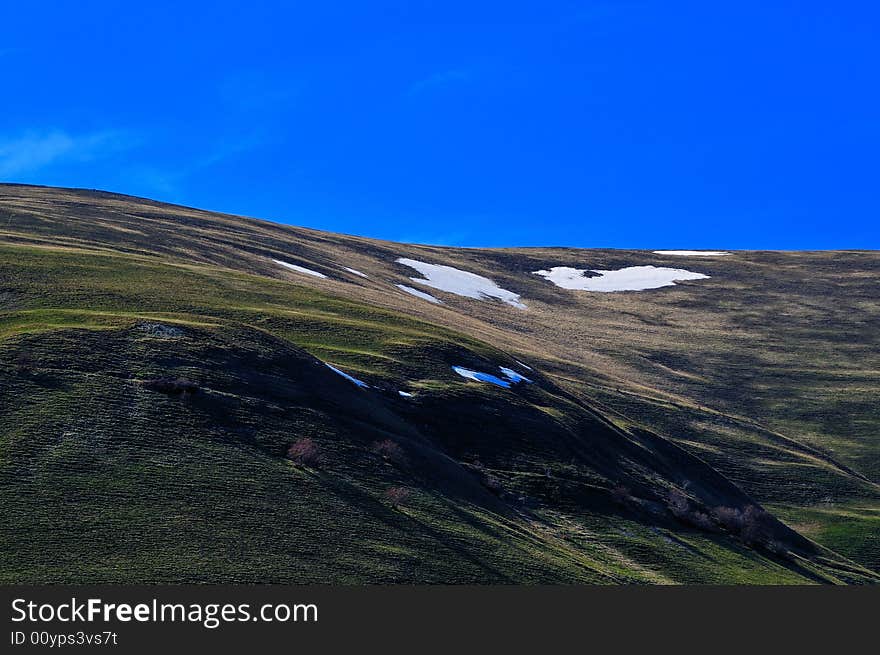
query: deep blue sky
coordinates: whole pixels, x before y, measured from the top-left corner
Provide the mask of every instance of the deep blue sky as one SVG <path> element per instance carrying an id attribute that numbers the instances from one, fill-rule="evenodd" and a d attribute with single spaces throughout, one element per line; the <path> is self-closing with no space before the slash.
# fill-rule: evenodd
<path id="1" fill-rule="evenodd" d="M 669 248 L 880 248 L 880 7 L 877 2 L 775 1 L 515 2 L 380 0 L 357 2 L 115 2 L 82 0 L 6 3 L 0 24 L 0 180 L 104 189 L 319 228 L 391 239 L 460 245 L 558 245 Z"/>

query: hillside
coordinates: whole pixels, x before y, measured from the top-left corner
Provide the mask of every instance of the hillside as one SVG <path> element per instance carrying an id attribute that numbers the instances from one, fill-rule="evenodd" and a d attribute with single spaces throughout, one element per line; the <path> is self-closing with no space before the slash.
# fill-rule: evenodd
<path id="1" fill-rule="evenodd" d="M 401 244 L 315 231 L 93 191 L 0 185 L 0 509 L 0 576 L 3 582 L 662 583 L 875 583 L 880 581 L 880 254 L 876 252 L 733 252 L 708 255 L 561 248 L 465 249 Z"/>

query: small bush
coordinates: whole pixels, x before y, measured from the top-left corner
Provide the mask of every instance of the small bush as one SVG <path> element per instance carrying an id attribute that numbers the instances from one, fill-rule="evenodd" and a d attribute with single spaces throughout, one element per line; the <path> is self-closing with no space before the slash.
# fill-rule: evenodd
<path id="1" fill-rule="evenodd" d="M 739 533 L 742 523 L 742 515 L 739 509 L 723 506 L 714 508 L 714 514 L 719 523 L 726 529 L 734 533 Z"/>
<path id="2" fill-rule="evenodd" d="M 480 484 L 490 491 L 498 495 L 503 494 L 504 490 L 501 480 L 497 477 L 477 459 L 473 463 L 465 465 L 475 473 L 479 480 Z"/>
<path id="3" fill-rule="evenodd" d="M 158 379 L 146 380 L 143 384 L 145 388 L 162 393 L 170 395 L 179 395 L 184 397 L 188 397 L 197 393 L 200 388 L 198 384 L 185 378 L 160 378 Z"/>
<path id="4" fill-rule="evenodd" d="M 683 520 L 688 519 L 691 513 L 691 506 L 690 501 L 686 495 L 679 489 L 671 489 L 667 495 L 667 506 L 672 514 L 678 519 Z"/>
<path id="5" fill-rule="evenodd" d="M 313 466 L 319 463 L 321 459 L 320 449 L 313 439 L 306 437 L 293 442 L 288 448 L 287 453 L 287 458 L 297 464 L 305 466 Z"/>
<path id="6" fill-rule="evenodd" d="M 740 534 L 744 542 L 751 544 L 757 544 L 766 545 L 771 539 L 771 527 L 772 522 L 771 517 L 766 511 L 754 505 L 749 505 L 743 512 L 743 526 Z"/>
<path id="7" fill-rule="evenodd" d="M 503 485 L 500 479 L 494 475 L 488 472 L 482 476 L 480 480 L 483 486 L 490 491 L 496 494 L 501 494 L 504 492 Z"/>
<path id="8" fill-rule="evenodd" d="M 766 545 L 772 542 L 771 516 L 764 510 L 754 505 L 749 505 L 744 510 L 728 507 L 717 507 L 714 511 L 715 517 L 724 528 L 741 539 L 745 543 L 751 545 Z"/>
<path id="9" fill-rule="evenodd" d="M 717 526 L 709 515 L 704 512 L 695 510 L 689 515 L 689 520 L 694 526 L 706 531 L 714 532 L 717 531 Z"/>
<path id="10" fill-rule="evenodd" d="M 718 526 L 710 515 L 702 509 L 702 505 L 696 504 L 682 491 L 678 489 L 672 489 L 667 496 L 667 507 L 676 519 L 684 523 L 705 531 L 714 532 L 718 532 Z"/>
<path id="11" fill-rule="evenodd" d="M 375 442 L 372 447 L 373 452 L 381 456 L 385 460 L 397 465 L 402 466 L 407 463 L 407 459 L 403 450 L 399 444 L 390 439 L 386 439 L 379 442 Z"/>
<path id="12" fill-rule="evenodd" d="M 386 499 L 393 507 L 399 507 L 407 502 L 410 498 L 412 494 L 411 490 L 404 487 L 396 486 L 397 487 L 392 487 L 386 490 L 385 495 Z"/>

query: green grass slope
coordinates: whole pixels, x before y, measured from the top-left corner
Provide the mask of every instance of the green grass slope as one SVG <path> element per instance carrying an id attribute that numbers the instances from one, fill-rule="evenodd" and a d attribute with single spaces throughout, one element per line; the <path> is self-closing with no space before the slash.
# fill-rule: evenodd
<path id="1" fill-rule="evenodd" d="M 857 467 L 751 421 L 693 402 L 683 394 L 621 378 L 619 367 L 569 359 L 563 347 L 535 340 L 550 313 L 533 300 L 527 320 L 507 307 L 446 299 L 440 308 L 396 294 L 392 254 L 417 248 L 299 230 L 102 194 L 3 186 L 0 245 L 0 504 L 6 520 L 0 530 L 0 575 L 4 582 L 165 581 L 329 582 L 732 583 L 877 582 L 868 565 L 874 556 L 876 484 Z M 350 265 L 370 276 L 305 279 L 266 264 L 267 257 L 293 252 L 327 273 Z M 463 380 L 451 371 L 452 364 L 478 369 L 517 368 L 535 381 L 505 389 Z M 851 500 L 844 515 L 811 508 L 817 488 Z M 787 493 L 762 488 L 758 467 L 796 485 Z M 287 448 L 305 439 L 318 454 L 292 462 Z M 361 389 L 330 370 L 327 362 L 371 385 Z"/>

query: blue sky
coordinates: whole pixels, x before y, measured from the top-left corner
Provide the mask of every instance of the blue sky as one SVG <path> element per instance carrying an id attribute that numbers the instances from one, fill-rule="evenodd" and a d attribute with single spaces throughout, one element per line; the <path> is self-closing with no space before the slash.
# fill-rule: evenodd
<path id="1" fill-rule="evenodd" d="M 665 248 L 879 248 L 880 205 L 880 8 L 875 2 L 574 2 L 403 1 L 138 3 L 83 0 L 9 4 L 0 24 L 0 180 L 103 189 L 318 228 L 399 240 L 459 245 L 552 245 Z"/>

